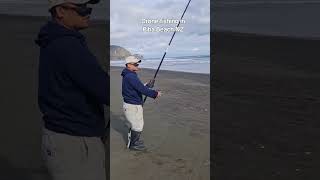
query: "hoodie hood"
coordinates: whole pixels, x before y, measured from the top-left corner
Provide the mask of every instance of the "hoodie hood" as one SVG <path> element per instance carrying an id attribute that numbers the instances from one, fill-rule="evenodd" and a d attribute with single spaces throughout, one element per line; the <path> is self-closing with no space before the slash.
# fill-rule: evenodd
<path id="1" fill-rule="evenodd" d="M 136 72 L 131 71 L 126 68 L 124 68 L 121 74 L 121 76 L 125 77 L 126 75 L 131 73 L 136 74 Z"/>
<path id="2" fill-rule="evenodd" d="M 80 39 L 84 40 L 84 37 L 80 32 L 73 30 L 68 29 L 57 23 L 52 21 L 50 21 L 42 27 L 39 32 L 36 41 L 35 39 L 35 43 L 41 47 L 45 47 L 49 44 L 54 40 L 67 36 L 71 36 L 76 37 Z"/>

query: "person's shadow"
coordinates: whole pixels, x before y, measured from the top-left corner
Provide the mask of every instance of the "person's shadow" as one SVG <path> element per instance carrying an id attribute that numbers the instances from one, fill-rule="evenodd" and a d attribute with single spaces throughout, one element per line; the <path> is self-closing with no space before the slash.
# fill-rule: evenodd
<path id="1" fill-rule="evenodd" d="M 113 129 L 121 135 L 125 144 L 127 143 L 127 137 L 129 129 L 129 125 L 124 116 L 125 115 L 119 115 L 113 114 L 111 111 L 110 116 L 111 128 Z"/>

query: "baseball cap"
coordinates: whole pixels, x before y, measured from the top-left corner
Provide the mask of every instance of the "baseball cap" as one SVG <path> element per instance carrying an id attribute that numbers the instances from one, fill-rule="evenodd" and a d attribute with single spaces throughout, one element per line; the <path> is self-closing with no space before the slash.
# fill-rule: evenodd
<path id="1" fill-rule="evenodd" d="M 139 59 L 135 56 L 128 56 L 127 58 L 126 56 L 125 62 L 126 64 L 131 63 L 140 63 L 141 61 L 141 59 Z"/>
<path id="2" fill-rule="evenodd" d="M 66 3 L 82 4 L 95 4 L 99 3 L 100 0 L 49 0 L 49 9 L 50 9 L 55 6 Z"/>

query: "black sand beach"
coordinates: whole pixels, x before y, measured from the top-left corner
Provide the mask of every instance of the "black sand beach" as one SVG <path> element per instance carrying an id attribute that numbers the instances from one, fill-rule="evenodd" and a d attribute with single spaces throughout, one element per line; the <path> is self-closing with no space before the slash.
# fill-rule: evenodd
<path id="1" fill-rule="evenodd" d="M 41 128 L 42 123 L 40 114 L 37 103 L 37 86 L 38 56 L 39 50 L 34 41 L 41 26 L 46 22 L 46 18 L 36 17 L 29 17 L 0 15 L 1 27 L 1 40 L 0 44 L 1 52 L 0 70 L 1 74 L 0 78 L 1 84 L 0 102 L 1 112 L 0 140 L 1 144 L 0 153 L 0 179 L 17 180 L 48 180 L 46 172 L 42 165 L 40 152 Z M 106 50 L 107 46 L 106 23 L 99 23 L 97 22 L 93 24 L 92 28 L 84 32 L 87 36 L 88 43 L 91 49 L 101 62 L 104 68 L 108 66 L 106 61 L 108 52 Z"/>
<path id="2" fill-rule="evenodd" d="M 305 179 L 317 179 L 320 156 L 318 138 L 320 137 L 319 114 L 320 99 L 318 49 L 320 42 L 316 40 L 293 39 L 224 32 L 216 32 L 213 37 L 212 85 L 211 92 L 211 113 L 213 162 L 212 167 L 214 178 L 226 180 L 233 179 L 255 180 L 284 179 L 296 180 Z M 172 179 L 184 178 L 196 171 L 191 177 L 200 177 L 206 174 L 207 162 L 203 161 L 205 153 L 199 155 L 197 149 L 193 144 L 197 144 L 201 147 L 208 145 L 201 137 L 205 137 L 208 129 L 203 121 L 194 121 L 194 119 L 205 119 L 202 103 L 182 98 L 194 93 L 198 96 L 199 90 L 191 87 L 204 87 L 204 79 L 197 75 L 166 72 L 160 74 L 159 78 L 169 80 L 159 82 L 159 88 L 164 88 L 164 96 L 157 102 L 149 101 L 145 111 L 146 125 L 145 140 L 155 154 L 149 153 L 145 155 L 127 152 L 123 145 L 124 141 L 122 136 L 123 128 L 122 124 L 113 124 L 112 135 L 114 145 L 110 147 L 114 156 L 120 159 L 111 159 L 112 166 L 119 168 L 110 177 L 126 177 L 123 168 L 130 174 L 136 173 L 137 177 L 145 175 L 151 179 L 172 174 Z M 1 115 L 0 138 L 1 142 L 0 157 L 0 179 L 46 180 L 46 173 L 41 162 L 40 153 L 40 137 L 41 117 L 37 105 L 37 79 L 38 49 L 33 42 L 41 25 L 45 22 L 45 18 L 11 16 L 1 15 L 1 73 Z M 108 64 L 106 46 L 105 25 L 96 25 L 87 32 L 89 45 L 105 69 Z M 121 100 L 119 94 L 111 97 L 115 99 L 111 119 L 121 119 Z M 111 86 L 111 91 L 119 93 L 119 69 L 111 69 L 111 76 L 116 75 Z M 203 100 L 208 99 L 208 94 L 204 93 L 199 98 Z M 198 112 L 194 114 L 175 113 L 176 112 Z M 129 160 L 134 160 L 132 164 L 121 164 Z M 145 167 L 152 167 L 149 172 Z M 142 77 L 150 77 L 147 73 Z M 184 139 L 185 135 L 191 139 Z M 195 171 L 188 171 L 194 167 Z M 138 166 L 139 171 L 134 172 Z M 178 119 L 186 121 L 174 121 Z"/>
<path id="3" fill-rule="evenodd" d="M 320 44 L 320 40 L 300 39 L 295 39 L 283 37 L 275 37 L 227 32 L 214 32 L 212 74 L 213 79 L 211 95 L 212 99 L 211 104 L 212 147 L 214 160 L 212 167 L 214 179 L 260 180 L 281 179 L 299 180 L 304 179 L 318 179 L 319 155 L 319 145 L 318 140 L 320 136 L 319 122 L 320 94 L 319 52 L 318 48 Z"/>
<path id="4" fill-rule="evenodd" d="M 111 67 L 110 73 L 111 79 L 111 125 L 110 170 L 112 180 L 125 180 L 129 179 L 136 180 L 142 179 L 155 180 L 160 180 L 164 179 L 171 180 L 208 180 L 210 175 L 209 150 L 210 123 L 209 118 L 210 110 L 209 99 L 210 82 L 209 75 L 166 71 L 160 71 L 157 78 L 155 89 L 161 89 L 164 93 L 158 100 L 148 99 L 144 106 L 144 114 L 145 124 L 143 134 L 144 141 L 149 150 L 145 153 L 135 152 L 129 151 L 125 146 L 127 129 L 125 125 L 125 118 L 122 109 L 121 82 L 122 79 L 120 75 L 123 68 Z M 155 71 L 144 69 L 138 73 L 143 82 L 147 82 L 153 75 Z"/>

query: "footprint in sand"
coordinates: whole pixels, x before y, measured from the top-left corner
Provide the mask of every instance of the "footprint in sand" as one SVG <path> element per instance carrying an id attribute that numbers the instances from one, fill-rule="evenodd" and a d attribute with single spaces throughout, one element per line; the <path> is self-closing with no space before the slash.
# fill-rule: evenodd
<path id="1" fill-rule="evenodd" d="M 164 154 L 159 154 L 154 152 L 148 151 L 145 152 L 137 152 L 133 154 L 134 157 L 139 158 L 143 157 L 144 159 L 148 159 L 155 165 L 165 169 L 167 171 L 172 171 L 182 173 L 188 173 L 192 172 L 192 168 L 188 168 L 188 161 L 182 158 L 175 158 L 170 155 Z"/>
<path id="2" fill-rule="evenodd" d="M 161 166 L 161 168 L 165 168 L 168 171 L 172 171 L 178 173 L 186 173 L 190 172 L 190 168 L 188 168 L 187 160 L 180 158 L 175 158 L 165 154 L 153 154 L 149 156 L 151 157 L 150 158 L 153 163 L 159 166 Z"/>

